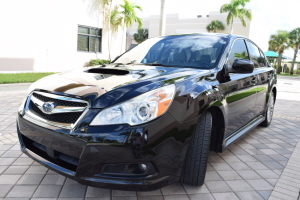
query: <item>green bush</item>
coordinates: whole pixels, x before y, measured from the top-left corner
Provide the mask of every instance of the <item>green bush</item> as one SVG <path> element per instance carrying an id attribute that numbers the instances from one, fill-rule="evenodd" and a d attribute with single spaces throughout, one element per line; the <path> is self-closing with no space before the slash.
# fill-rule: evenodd
<path id="1" fill-rule="evenodd" d="M 279 67 L 280 73 L 282 72 L 282 66 Z M 274 65 L 274 67 L 276 70 L 277 72 L 277 65 Z"/>
<path id="2" fill-rule="evenodd" d="M 101 65 L 110 63 L 110 60 L 98 59 L 91 59 L 89 63 L 89 66 Z"/>
<path id="3" fill-rule="evenodd" d="M 290 73 L 290 69 L 287 67 L 286 66 L 285 73 Z"/>
<path id="4" fill-rule="evenodd" d="M 300 67 L 299 69 L 295 70 L 295 72 L 293 73 L 300 75 Z"/>

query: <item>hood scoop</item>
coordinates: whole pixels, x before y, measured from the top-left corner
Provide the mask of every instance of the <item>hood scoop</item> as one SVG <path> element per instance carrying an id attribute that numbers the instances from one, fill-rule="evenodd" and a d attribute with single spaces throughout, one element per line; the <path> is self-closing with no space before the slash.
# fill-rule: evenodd
<path id="1" fill-rule="evenodd" d="M 116 75 L 125 75 L 130 73 L 129 71 L 125 70 L 114 69 L 108 68 L 93 68 L 86 71 L 89 73 L 97 73 L 101 74 Z"/>

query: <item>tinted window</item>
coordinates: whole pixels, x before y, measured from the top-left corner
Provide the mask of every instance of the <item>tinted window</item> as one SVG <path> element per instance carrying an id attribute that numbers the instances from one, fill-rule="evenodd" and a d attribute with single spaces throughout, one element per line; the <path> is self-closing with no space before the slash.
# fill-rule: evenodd
<path id="1" fill-rule="evenodd" d="M 254 44 L 248 41 L 246 41 L 249 51 L 250 56 L 251 58 L 251 60 L 254 64 L 255 69 L 256 68 L 265 66 L 264 61 L 265 63 L 265 61 L 264 57 L 261 56 L 260 51 Z"/>
<path id="2" fill-rule="evenodd" d="M 160 64 L 172 66 L 185 67 L 193 67 L 205 69 L 209 69 L 214 68 L 216 64 L 227 41 L 227 39 L 219 36 L 204 36 L 191 35 L 187 36 L 171 36 L 163 38 L 157 38 L 149 39 L 130 50 L 123 55 L 115 61 L 116 63 L 153 64 Z"/>
<path id="3" fill-rule="evenodd" d="M 260 53 L 262 60 L 263 66 L 267 66 L 267 61 L 265 56 L 263 52 L 261 50 Z"/>
<path id="4" fill-rule="evenodd" d="M 228 63 L 231 67 L 233 64 L 235 59 L 245 59 L 249 60 L 249 58 L 246 46 L 244 40 L 240 39 L 239 39 L 235 41 L 231 49 L 230 54 L 228 59 Z"/>

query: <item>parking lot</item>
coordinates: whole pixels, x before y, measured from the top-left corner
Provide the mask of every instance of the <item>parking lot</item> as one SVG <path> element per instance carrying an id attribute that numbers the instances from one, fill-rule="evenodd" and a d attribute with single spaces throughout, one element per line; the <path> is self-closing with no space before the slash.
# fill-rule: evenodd
<path id="1" fill-rule="evenodd" d="M 222 154 L 210 152 L 205 184 L 201 187 L 195 187 L 179 184 L 174 184 L 155 191 L 147 192 L 123 191 L 87 187 L 47 169 L 21 153 L 17 137 L 15 118 L 19 105 L 26 94 L 24 90 L 10 90 L 0 89 L 0 195 L 0 199 L 83 199 L 132 200 L 137 199 L 158 200 L 163 199 L 167 200 L 202 199 L 251 199 L 255 200 L 264 199 L 298 199 L 300 186 L 300 171 L 296 162 L 300 162 L 300 143 L 298 144 L 300 133 L 300 79 L 280 76 L 278 80 L 278 94 L 272 123 L 268 128 L 257 127 L 232 146 Z"/>

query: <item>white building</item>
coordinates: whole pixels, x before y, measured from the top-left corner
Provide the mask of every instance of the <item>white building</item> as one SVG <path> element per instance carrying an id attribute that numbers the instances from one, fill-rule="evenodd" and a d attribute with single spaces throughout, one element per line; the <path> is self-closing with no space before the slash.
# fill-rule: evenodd
<path id="1" fill-rule="evenodd" d="M 102 12 L 91 12 L 89 8 L 92 0 L 4 0 L 0 2 L 0 17 L 1 21 L 0 42 L 0 71 L 51 71 L 49 72 L 62 71 L 83 67 L 91 59 L 108 59 L 108 44 L 107 29 L 103 29 Z M 112 59 L 121 53 L 121 30 L 112 37 L 111 56 Z M 114 0 L 114 4 L 124 2 L 120 0 Z"/>
<path id="2" fill-rule="evenodd" d="M 181 18 L 179 14 L 167 14 L 166 19 L 166 35 L 184 34 L 197 33 L 207 33 L 206 26 L 213 20 L 218 20 L 222 22 L 225 26 L 225 30 L 219 33 L 230 33 L 230 26 L 227 26 L 226 23 L 227 13 L 221 13 L 217 11 L 212 11 L 207 15 L 199 15 L 194 18 Z M 246 17 L 247 26 L 243 27 L 239 19 L 234 19 L 233 34 L 241 35 L 246 37 L 254 41 L 264 52 L 268 50 L 268 44 L 270 33 L 270 29 L 267 22 L 256 12 L 250 22 Z M 159 35 L 159 15 L 154 15 L 143 19 L 143 28 L 149 29 L 149 38 L 155 37 Z M 132 44 L 136 44 L 133 38 L 133 34 L 137 32 L 137 24 L 135 24 L 127 30 L 127 48 Z"/>

